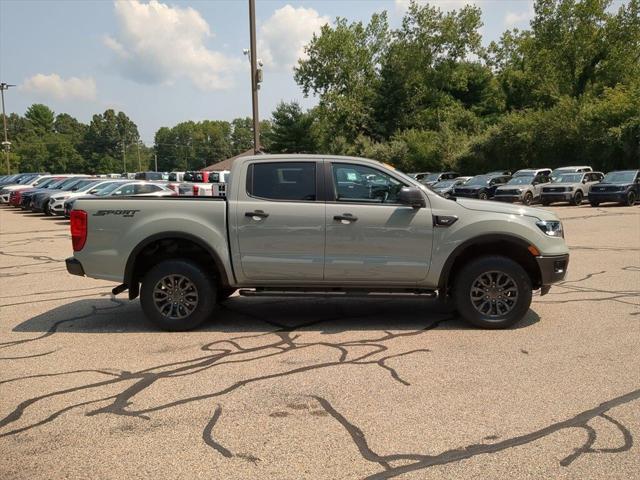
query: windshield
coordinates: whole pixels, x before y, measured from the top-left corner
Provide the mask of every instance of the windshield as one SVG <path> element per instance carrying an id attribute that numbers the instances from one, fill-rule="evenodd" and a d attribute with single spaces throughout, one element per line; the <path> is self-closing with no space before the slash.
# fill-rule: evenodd
<path id="1" fill-rule="evenodd" d="M 100 180 L 86 180 L 88 181 L 80 182 L 74 186 L 75 187 L 77 192 L 83 192 L 88 190 L 100 183 Z"/>
<path id="2" fill-rule="evenodd" d="M 490 180 L 490 177 L 486 176 L 476 176 L 469 180 L 465 185 L 468 186 L 479 186 L 488 184 Z"/>
<path id="3" fill-rule="evenodd" d="M 34 187 L 40 188 L 44 188 L 55 183 L 59 181 L 58 179 L 52 178 L 46 178 L 34 184 Z"/>
<path id="4" fill-rule="evenodd" d="M 569 170 L 557 169 L 552 171 L 550 177 L 551 175 L 552 179 L 560 176 L 561 175 L 573 173 L 576 173 Z"/>
<path id="5" fill-rule="evenodd" d="M 438 182 L 431 186 L 435 189 L 439 189 L 448 188 L 452 186 L 456 183 L 456 180 L 445 180 Z"/>
<path id="6" fill-rule="evenodd" d="M 583 174 L 577 174 L 573 173 L 575 174 L 563 174 L 557 177 L 552 181 L 555 183 L 578 183 L 582 181 Z"/>
<path id="7" fill-rule="evenodd" d="M 632 183 L 635 179 L 637 172 L 635 171 L 619 171 L 617 172 L 611 172 L 605 175 L 603 182 L 612 183 Z"/>
<path id="8" fill-rule="evenodd" d="M 70 188 L 74 191 L 84 191 L 85 188 L 97 182 L 95 181 L 97 180 L 80 179 L 75 183 L 70 186 Z"/>
<path id="9" fill-rule="evenodd" d="M 427 182 L 432 181 L 436 181 L 439 177 L 442 174 L 440 173 L 432 173 L 422 178 L 421 180 Z"/>
<path id="10" fill-rule="evenodd" d="M 73 178 L 69 178 L 65 179 L 60 183 L 56 185 L 55 189 L 62 190 L 63 190 L 71 186 L 79 181 L 80 180 L 76 177 L 71 177 Z"/>
<path id="11" fill-rule="evenodd" d="M 48 177 L 50 178 L 42 178 L 36 181 L 33 185 L 35 187 L 39 187 L 46 184 L 51 183 L 52 178 Z"/>
<path id="12" fill-rule="evenodd" d="M 534 178 L 533 176 L 519 176 L 513 178 L 506 183 L 509 185 L 520 185 L 531 184 Z"/>
<path id="13" fill-rule="evenodd" d="M 105 182 L 94 186 L 90 191 L 93 194 L 97 194 L 107 188 L 109 188 L 113 186 L 114 185 L 119 185 L 123 183 L 124 182 L 113 181 L 111 182 Z"/>
<path id="14" fill-rule="evenodd" d="M 106 196 L 121 186 L 127 184 L 126 182 L 115 182 L 111 184 L 106 184 L 108 185 L 103 188 L 102 188 L 97 192 L 93 195 L 100 196 Z"/>
<path id="15" fill-rule="evenodd" d="M 168 180 L 173 182 L 178 181 L 178 175 L 175 173 L 170 173 L 168 177 Z"/>

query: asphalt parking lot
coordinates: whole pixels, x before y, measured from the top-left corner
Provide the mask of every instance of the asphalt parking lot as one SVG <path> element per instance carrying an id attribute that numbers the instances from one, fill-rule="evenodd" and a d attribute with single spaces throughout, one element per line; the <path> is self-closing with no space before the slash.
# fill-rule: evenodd
<path id="1" fill-rule="evenodd" d="M 640 470 L 640 207 L 554 207 L 563 221 L 572 256 L 568 278 L 544 297 L 536 297 L 526 320 L 506 332 L 472 329 L 451 314 L 438 312 L 432 302 L 424 300 L 338 300 L 231 298 L 222 305 L 215 320 L 195 332 L 160 333 L 144 319 L 138 301 L 110 297 L 111 283 L 67 275 L 63 260 L 72 253 L 67 221 L 0 207 L 0 419 L 0 478 L 167 478 L 248 479 L 472 478 L 493 479 L 515 478 L 636 479 Z"/>

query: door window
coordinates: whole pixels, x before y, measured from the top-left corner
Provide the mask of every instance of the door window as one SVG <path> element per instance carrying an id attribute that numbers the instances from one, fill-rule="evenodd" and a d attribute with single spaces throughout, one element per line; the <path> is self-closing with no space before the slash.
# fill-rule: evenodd
<path id="1" fill-rule="evenodd" d="M 147 194 L 155 192 L 161 189 L 160 188 L 154 185 L 146 184 L 138 184 L 140 185 L 135 185 L 135 190 L 134 190 L 136 195 L 141 194 Z"/>
<path id="2" fill-rule="evenodd" d="M 134 191 L 135 185 L 127 185 L 122 187 L 113 193 L 114 196 L 124 196 L 133 195 Z"/>
<path id="3" fill-rule="evenodd" d="M 266 199 L 290 201 L 315 201 L 317 197 L 316 190 L 316 162 L 275 162 L 273 163 L 255 163 L 250 165 L 247 178 L 247 193 L 252 196 Z"/>
<path id="4" fill-rule="evenodd" d="M 404 184 L 387 174 L 372 168 L 355 164 L 351 164 L 333 163 L 332 167 L 334 186 L 335 200 L 342 202 L 387 203 L 398 203 L 398 195 Z"/>

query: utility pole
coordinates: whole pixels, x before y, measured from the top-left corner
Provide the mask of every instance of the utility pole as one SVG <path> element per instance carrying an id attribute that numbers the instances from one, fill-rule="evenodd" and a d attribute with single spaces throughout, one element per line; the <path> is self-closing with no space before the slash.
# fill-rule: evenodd
<path id="1" fill-rule="evenodd" d="M 253 126 L 254 148 L 254 154 L 257 154 L 261 150 L 260 141 L 259 122 L 258 101 L 259 75 L 257 66 L 256 31 L 255 8 L 255 0 L 249 0 L 250 40 L 250 51 L 251 73 L 252 95 Z"/>
<path id="2" fill-rule="evenodd" d="M 158 171 L 157 160 L 157 153 L 154 152 L 155 168 L 156 173 Z"/>
<path id="3" fill-rule="evenodd" d="M 138 165 L 138 171 L 142 171 L 141 167 L 141 163 L 139 147 L 139 142 L 140 141 L 136 142 L 137 151 Z"/>
<path id="4" fill-rule="evenodd" d="M 0 85 L 0 92 L 2 100 L 3 127 L 4 129 L 4 140 L 2 143 L 5 152 L 6 162 L 7 174 L 10 174 L 10 165 L 9 152 L 11 145 L 8 139 L 7 128 L 7 119 L 5 109 L 4 95 L 4 91 L 11 87 L 13 87 L 16 85 L 12 85 L 2 82 Z"/>
<path id="5" fill-rule="evenodd" d="M 126 165 L 126 150 L 125 141 L 123 137 L 122 142 L 122 150 L 123 168 L 123 173 L 127 174 Z"/>

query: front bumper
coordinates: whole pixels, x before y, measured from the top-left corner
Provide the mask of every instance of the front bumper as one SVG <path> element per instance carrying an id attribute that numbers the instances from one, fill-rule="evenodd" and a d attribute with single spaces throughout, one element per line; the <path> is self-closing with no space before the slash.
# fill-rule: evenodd
<path id="1" fill-rule="evenodd" d="M 589 201 L 604 202 L 622 202 L 626 200 L 626 196 L 627 192 L 623 191 L 617 192 L 590 192 L 588 196 Z"/>
<path id="2" fill-rule="evenodd" d="M 552 284 L 562 281 L 566 276 L 569 260 L 569 254 L 562 255 L 546 256 L 543 255 L 535 257 L 541 274 L 541 295 L 547 294 Z"/>
<path id="3" fill-rule="evenodd" d="M 521 201 L 521 195 L 497 195 L 493 196 L 494 200 L 508 202 L 512 203 L 516 202 Z"/>
<path id="4" fill-rule="evenodd" d="M 81 263 L 73 257 L 70 257 L 65 260 L 66 266 L 68 273 L 73 274 L 71 275 L 85 276 L 85 273 Z"/>
<path id="5" fill-rule="evenodd" d="M 541 194 L 541 198 L 543 201 L 556 202 L 570 201 L 573 197 L 574 193 L 572 192 L 544 192 Z"/>
<path id="6" fill-rule="evenodd" d="M 64 213 L 64 203 L 67 199 L 65 198 L 63 199 L 55 200 L 50 198 L 49 203 L 49 208 L 51 212 L 57 215 L 63 215 Z"/>

